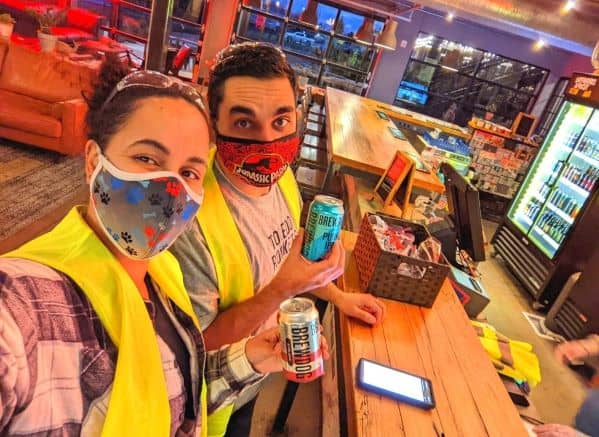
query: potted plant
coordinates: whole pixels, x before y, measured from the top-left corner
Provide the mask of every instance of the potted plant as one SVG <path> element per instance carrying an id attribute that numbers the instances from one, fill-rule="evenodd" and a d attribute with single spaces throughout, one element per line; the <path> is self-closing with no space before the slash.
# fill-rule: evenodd
<path id="1" fill-rule="evenodd" d="M 54 8 L 50 7 L 44 10 L 27 9 L 27 13 L 33 17 L 38 21 L 40 28 L 38 31 L 38 37 L 40 40 L 41 50 L 44 52 L 51 52 L 54 50 L 58 37 L 52 34 L 51 28 L 65 22 L 67 11 L 67 9 L 58 10 Z"/>
<path id="2" fill-rule="evenodd" d="M 15 21 L 11 15 L 7 13 L 3 13 L 5 14 L 0 14 L 0 38 L 5 39 L 3 38 L 10 39 L 12 32 L 14 27 Z"/>

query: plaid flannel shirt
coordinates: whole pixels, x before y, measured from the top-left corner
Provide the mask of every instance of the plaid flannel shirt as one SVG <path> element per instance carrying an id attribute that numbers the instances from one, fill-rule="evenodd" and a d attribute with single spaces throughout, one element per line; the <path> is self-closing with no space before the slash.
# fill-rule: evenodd
<path id="1" fill-rule="evenodd" d="M 62 274 L 44 265 L 21 259 L 0 259 L 0 435 L 19 435 L 52 436 L 100 435 L 109 403 L 118 352 L 85 295 L 72 281 Z M 157 337 L 162 360 L 171 411 L 171 435 L 194 435 L 202 425 L 199 404 L 203 371 L 205 376 L 208 390 L 208 411 L 212 412 L 230 403 L 242 392 L 262 379 L 264 375 L 255 372 L 245 354 L 245 340 L 206 354 L 202 336 L 189 317 L 173 305 L 164 305 L 185 344 L 192 345 L 190 352 L 195 421 L 185 419 L 186 392 L 183 378 L 177 365 L 175 355 L 161 337 Z M 146 302 L 152 316 L 151 302 Z M 143 361 L 139 369 L 143 372 Z"/>

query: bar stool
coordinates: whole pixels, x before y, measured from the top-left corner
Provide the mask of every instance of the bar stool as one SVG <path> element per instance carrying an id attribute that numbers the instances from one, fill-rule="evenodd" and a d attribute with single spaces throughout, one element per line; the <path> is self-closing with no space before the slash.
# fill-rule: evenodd
<path id="1" fill-rule="evenodd" d="M 307 167 L 312 168 L 326 170 L 328 167 L 328 156 L 326 150 L 309 147 L 301 147 L 298 159 L 299 165 L 297 166 L 303 165 Z"/>
<path id="2" fill-rule="evenodd" d="M 326 176 L 326 172 L 317 168 L 311 168 L 305 165 L 300 165 L 296 170 L 295 174 L 299 189 L 304 201 L 311 200 L 316 195 L 322 192 Z"/>
<path id="3" fill-rule="evenodd" d="M 304 134 L 303 140 L 302 147 L 308 147 L 327 151 L 327 143 L 326 138 L 321 137 L 310 134 Z"/>

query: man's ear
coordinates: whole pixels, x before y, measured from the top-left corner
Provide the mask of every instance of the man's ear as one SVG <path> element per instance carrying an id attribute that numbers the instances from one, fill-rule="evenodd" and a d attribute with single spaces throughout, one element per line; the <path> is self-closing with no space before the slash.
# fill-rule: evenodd
<path id="1" fill-rule="evenodd" d="M 86 183 L 90 184 L 91 177 L 93 173 L 99 162 L 99 158 L 101 151 L 99 145 L 93 140 L 88 140 L 85 146 L 85 173 Z"/>

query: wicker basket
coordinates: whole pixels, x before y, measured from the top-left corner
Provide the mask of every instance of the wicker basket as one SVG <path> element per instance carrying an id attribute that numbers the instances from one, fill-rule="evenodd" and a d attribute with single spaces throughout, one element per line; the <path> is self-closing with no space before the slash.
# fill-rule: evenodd
<path id="1" fill-rule="evenodd" d="M 443 258 L 443 264 L 431 262 L 389 252 L 382 249 L 377 239 L 368 218 L 373 214 L 367 213 L 362 221 L 354 253 L 358 270 L 361 288 L 377 296 L 396 300 L 426 307 L 432 306 L 451 268 Z M 413 229 L 417 245 L 431 235 L 424 226 L 381 213 L 376 213 L 389 224 L 403 226 L 408 226 Z M 423 268 L 423 277 L 415 278 L 401 274 L 398 270 L 398 266 L 403 263 Z"/>

